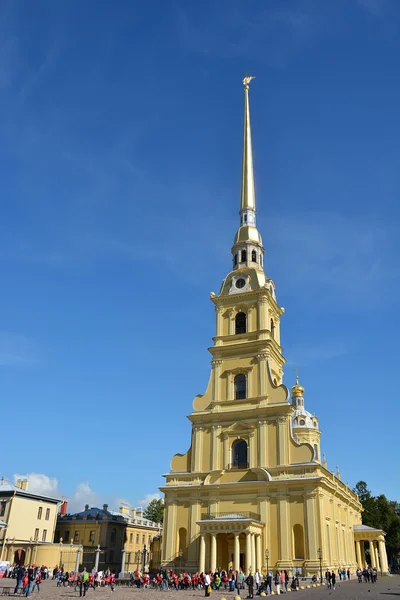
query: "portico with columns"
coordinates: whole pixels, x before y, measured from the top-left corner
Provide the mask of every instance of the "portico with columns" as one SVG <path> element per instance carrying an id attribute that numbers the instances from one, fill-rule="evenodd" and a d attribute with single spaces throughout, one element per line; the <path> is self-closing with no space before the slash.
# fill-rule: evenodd
<path id="1" fill-rule="evenodd" d="M 300 572 L 304 575 L 318 575 L 321 563 L 322 569 L 344 567 L 354 571 L 357 566 L 354 526 L 360 525 L 362 508 L 357 496 L 340 478 L 340 474 L 331 472 L 320 456 L 320 425 L 317 418 L 306 410 L 304 404 L 304 389 L 297 380 L 291 391 L 283 384 L 283 368 L 286 362 L 281 345 L 280 321 L 285 312 L 278 302 L 275 282 L 265 274 L 264 247 L 257 226 L 250 123 L 249 94 L 250 77 L 244 78 L 244 127 L 240 221 L 232 247 L 232 269 L 223 280 L 219 293 L 209 295 L 216 312 L 215 335 L 210 352 L 212 358 L 209 382 L 205 393 L 194 398 L 192 411 L 188 418 L 192 427 L 190 448 L 186 453 L 174 455 L 161 490 L 165 495 L 165 509 L 162 561 L 162 567 L 203 572 L 217 568 L 266 572 L 265 555 L 268 550 L 269 568 Z"/>
<path id="2" fill-rule="evenodd" d="M 353 527 L 356 552 L 357 563 L 360 568 L 370 566 L 383 573 L 388 573 L 388 564 L 385 540 L 385 531 L 360 524 Z M 367 560 L 365 549 L 366 545 L 369 552 L 369 560 Z"/>

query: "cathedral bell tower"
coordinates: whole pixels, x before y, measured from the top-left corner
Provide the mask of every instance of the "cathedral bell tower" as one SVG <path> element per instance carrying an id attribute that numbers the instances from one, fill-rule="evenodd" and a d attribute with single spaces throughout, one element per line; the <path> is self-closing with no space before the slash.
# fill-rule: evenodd
<path id="1" fill-rule="evenodd" d="M 217 361 L 226 354 L 232 359 L 234 341 L 237 354 L 252 352 L 260 364 L 251 375 L 253 396 L 257 395 L 267 401 L 266 376 L 266 359 L 273 384 L 277 386 L 282 382 L 284 359 L 280 345 L 280 318 L 284 311 L 277 303 L 274 282 L 264 274 L 264 249 L 261 236 L 256 225 L 256 206 L 249 101 L 249 84 L 253 77 L 245 77 L 244 82 L 244 120 L 240 217 L 240 225 L 234 239 L 232 250 L 233 269 L 223 281 L 219 295 L 211 294 L 211 298 L 214 303 L 217 316 L 216 328 L 215 349 L 211 351 Z M 256 383 L 258 379 L 258 390 Z"/>
<path id="2" fill-rule="evenodd" d="M 250 121 L 249 88 L 252 77 L 244 77 L 244 123 L 240 215 L 240 222 L 232 247 L 232 268 L 223 281 L 219 293 L 210 295 L 216 311 L 216 332 L 210 352 L 212 357 L 210 379 L 205 393 L 195 397 L 189 419 L 192 426 L 191 443 L 188 452 L 174 455 L 164 486 L 160 488 L 165 495 L 165 516 L 163 534 L 162 567 L 198 572 L 213 571 L 218 567 L 254 573 L 257 568 L 265 573 L 264 555 L 268 548 L 270 568 L 316 574 L 319 568 L 318 548 L 323 547 L 324 557 L 328 557 L 332 524 L 341 523 L 344 548 L 349 548 L 353 542 L 351 526 L 359 520 L 360 506 L 353 493 L 341 483 L 334 480 L 319 461 L 319 422 L 303 409 L 303 387 L 297 384 L 293 389 L 293 405 L 288 390 L 282 382 L 285 361 L 280 344 L 280 319 L 284 312 L 277 302 L 275 284 L 265 273 L 264 247 L 256 222 L 256 206 Z M 355 564 L 347 556 L 345 561 L 335 558 L 336 564 Z M 327 558 L 324 566 L 333 562 Z"/>

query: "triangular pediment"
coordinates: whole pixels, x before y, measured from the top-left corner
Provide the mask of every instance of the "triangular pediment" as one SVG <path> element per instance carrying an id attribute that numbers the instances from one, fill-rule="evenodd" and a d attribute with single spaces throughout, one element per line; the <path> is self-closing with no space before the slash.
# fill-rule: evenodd
<path id="1" fill-rule="evenodd" d="M 249 435 L 253 433 L 253 429 L 249 428 L 247 424 L 243 424 L 239 420 L 228 427 L 223 431 L 223 435 Z"/>

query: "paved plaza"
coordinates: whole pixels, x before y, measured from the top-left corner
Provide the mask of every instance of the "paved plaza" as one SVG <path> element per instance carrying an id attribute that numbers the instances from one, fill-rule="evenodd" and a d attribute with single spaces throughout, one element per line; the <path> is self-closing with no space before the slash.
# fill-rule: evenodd
<path id="1" fill-rule="evenodd" d="M 390 598 L 400 597 L 400 576 L 383 577 L 374 585 L 367 583 L 358 584 L 356 580 L 337 583 L 336 590 L 328 590 L 326 586 L 290 592 L 290 595 L 294 595 L 297 600 L 319 600 L 324 596 L 332 600 L 335 596 L 347 600 L 390 600 Z M 204 592 L 195 590 L 177 591 L 172 590 L 161 592 L 155 589 L 144 589 L 117 587 L 114 593 L 108 588 L 101 588 L 94 591 L 90 589 L 85 597 L 100 600 L 111 597 L 121 600 L 160 600 L 163 595 L 171 600 L 198 599 L 204 598 Z M 36 590 L 30 598 L 38 599 L 79 598 L 79 591 L 75 593 L 72 588 L 57 588 L 56 583 L 50 580 L 42 584 L 40 594 Z M 233 600 L 236 594 L 223 591 L 219 592 L 212 591 L 211 600 L 221 600 L 222 596 L 229 600 Z M 15 580 L 0 580 L 0 595 L 4 586 L 11 585 Z M 242 590 L 241 598 L 245 599 L 248 591 Z"/>

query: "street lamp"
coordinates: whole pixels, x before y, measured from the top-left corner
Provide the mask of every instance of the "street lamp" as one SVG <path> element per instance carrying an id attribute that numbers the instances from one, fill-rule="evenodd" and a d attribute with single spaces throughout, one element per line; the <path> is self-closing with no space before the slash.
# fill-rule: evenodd
<path id="1" fill-rule="evenodd" d="M 320 582 L 322 585 L 322 554 L 322 550 L 320 547 L 317 552 L 318 552 L 318 556 L 320 565 Z"/>
<path id="2" fill-rule="evenodd" d="M 182 549 L 179 550 L 180 566 L 180 573 L 182 573 L 182 559 L 183 553 Z"/>
<path id="3" fill-rule="evenodd" d="M 267 576 L 268 578 L 268 574 L 269 570 L 268 572 L 269 560 L 269 549 L 266 549 L 265 552 L 266 566 L 267 572 Z"/>

